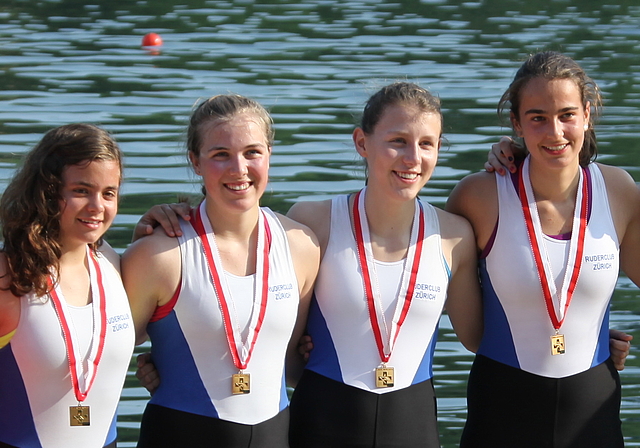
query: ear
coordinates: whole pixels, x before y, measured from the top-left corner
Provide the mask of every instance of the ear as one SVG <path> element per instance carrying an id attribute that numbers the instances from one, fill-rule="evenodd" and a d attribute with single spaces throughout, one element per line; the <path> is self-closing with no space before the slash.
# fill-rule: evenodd
<path id="1" fill-rule="evenodd" d="M 197 175 L 201 176 L 199 158 L 193 151 L 189 151 L 188 154 L 191 163 L 193 167 L 194 171 Z"/>
<path id="2" fill-rule="evenodd" d="M 353 131 L 352 137 L 356 150 L 361 157 L 366 158 L 367 154 L 365 144 L 366 136 L 362 128 L 358 127 Z"/>
<path id="3" fill-rule="evenodd" d="M 512 124 L 512 126 L 515 132 L 518 137 L 523 137 L 522 133 L 522 129 L 520 124 L 518 120 L 513 112 L 510 112 L 510 120 Z"/>
<path id="4" fill-rule="evenodd" d="M 589 125 L 590 124 L 590 120 L 591 106 L 590 102 L 587 102 L 585 106 L 584 116 L 585 124 Z"/>

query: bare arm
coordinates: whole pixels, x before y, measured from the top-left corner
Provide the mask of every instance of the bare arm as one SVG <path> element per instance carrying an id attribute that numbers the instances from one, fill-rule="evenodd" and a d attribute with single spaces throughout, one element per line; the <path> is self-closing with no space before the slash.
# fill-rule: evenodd
<path id="1" fill-rule="evenodd" d="M 136 330 L 136 340 L 138 344 L 146 341 L 146 327 L 156 307 L 165 304 L 170 300 L 180 281 L 181 269 L 181 262 L 177 239 L 169 237 L 161 229 L 157 229 L 153 235 L 139 240 L 132 244 L 124 253 L 122 259 L 122 272 L 123 282 L 129 298 L 133 318 Z"/>
<path id="2" fill-rule="evenodd" d="M 463 217 L 471 224 L 476 241 L 476 247 L 478 252 L 482 251 L 490 239 L 498 219 L 498 205 L 496 184 L 494 174 L 479 172 L 466 177 L 457 184 L 449 196 L 445 209 L 450 212 Z"/>
<path id="3" fill-rule="evenodd" d="M 281 215 L 280 220 L 286 230 L 298 282 L 300 299 L 296 324 L 287 349 L 287 362 L 286 371 L 288 384 L 292 386 L 296 385 L 304 366 L 304 361 L 298 350 L 298 343 L 306 327 L 309 306 L 319 266 L 320 256 L 319 244 L 315 235 L 309 228 Z"/>
<path id="4" fill-rule="evenodd" d="M 322 201 L 300 202 L 293 205 L 287 214 L 288 217 L 310 228 L 316 236 L 320 246 L 321 256 L 322 257 L 328 243 L 330 231 L 331 217 L 331 200 Z"/>
<path id="5" fill-rule="evenodd" d="M 473 352 L 477 351 L 482 337 L 483 329 L 482 303 L 478 277 L 475 241 L 471 227 L 466 220 L 458 216 L 438 210 L 444 251 L 452 271 L 447 293 L 446 308 L 458 338 L 467 349 Z"/>

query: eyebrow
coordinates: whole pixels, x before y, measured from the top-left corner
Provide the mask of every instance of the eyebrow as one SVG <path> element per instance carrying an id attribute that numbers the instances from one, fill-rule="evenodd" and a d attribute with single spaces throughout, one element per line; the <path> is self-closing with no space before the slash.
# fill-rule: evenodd
<path id="1" fill-rule="evenodd" d="M 541 109 L 530 109 L 524 112 L 525 115 L 538 114 L 543 114 L 547 113 L 547 112 Z M 563 113 L 571 111 L 579 110 L 580 108 L 576 106 L 568 106 L 570 107 L 563 108 L 558 111 L 558 112 Z"/>
<path id="2" fill-rule="evenodd" d="M 96 188 L 96 184 L 85 181 L 77 181 L 75 182 L 70 182 L 69 185 L 71 187 L 82 186 L 92 188 Z M 111 189 L 118 190 L 120 186 L 107 186 L 106 189 Z"/>
<path id="3" fill-rule="evenodd" d="M 217 151 L 228 151 L 231 149 L 230 148 L 226 146 L 221 145 L 219 146 L 213 146 L 209 148 L 204 150 L 204 151 L 208 152 Z M 268 145 L 266 145 L 262 143 L 256 142 L 257 143 L 253 143 L 249 144 L 242 148 L 242 150 L 244 150 L 254 148 L 268 148 Z"/>

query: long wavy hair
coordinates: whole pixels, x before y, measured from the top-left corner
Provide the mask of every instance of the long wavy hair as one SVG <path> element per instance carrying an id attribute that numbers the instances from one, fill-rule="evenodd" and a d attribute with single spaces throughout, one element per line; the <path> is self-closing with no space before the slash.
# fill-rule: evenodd
<path id="1" fill-rule="evenodd" d="M 568 79 L 574 82 L 580 91 L 583 109 L 589 104 L 591 108 L 591 114 L 587 128 L 585 132 L 583 145 L 579 155 L 579 162 L 581 166 L 586 166 L 597 158 L 597 144 L 595 131 L 593 123 L 601 113 L 602 101 L 600 90 L 594 80 L 588 76 L 582 67 L 570 57 L 558 52 L 546 51 L 529 56 L 516 73 L 512 82 L 499 101 L 498 112 L 500 118 L 504 116 L 503 111 L 508 108 L 515 118 L 519 120 L 520 95 L 525 86 L 534 78 L 542 78 L 547 80 Z"/>
<path id="2" fill-rule="evenodd" d="M 18 297 L 33 292 L 40 297 L 48 292 L 47 278 L 53 272 L 58 272 L 61 253 L 60 236 L 60 225 L 63 177 L 66 166 L 86 164 L 96 160 L 116 161 L 122 174 L 122 153 L 116 142 L 107 131 L 91 124 L 70 124 L 51 129 L 33 149 L 26 154 L 23 164 L 17 171 L 0 200 L 0 222 L 4 243 L 2 250 L 8 260 L 9 290 Z M 103 242 L 101 238 L 90 247 L 94 250 Z"/>

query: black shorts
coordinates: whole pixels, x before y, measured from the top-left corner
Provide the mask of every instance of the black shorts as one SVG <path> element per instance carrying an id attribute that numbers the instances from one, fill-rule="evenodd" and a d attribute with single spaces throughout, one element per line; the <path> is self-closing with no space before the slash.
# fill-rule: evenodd
<path id="1" fill-rule="evenodd" d="M 335 381 L 306 369 L 294 392 L 290 407 L 291 414 L 290 425 L 290 447 L 298 448 L 440 448 L 437 426 L 436 400 L 431 380 L 427 381 L 393 392 L 382 394 L 373 393 Z"/>
<path id="2" fill-rule="evenodd" d="M 241 424 L 185 412 L 152 404 L 148 404 L 143 414 L 138 445 L 139 448 L 262 448 L 288 448 L 287 440 L 289 416 L 288 408 L 282 411 L 272 418 L 268 420 L 255 425 Z"/>
<path id="3" fill-rule="evenodd" d="M 611 448 L 624 447 L 619 414 L 621 401 L 620 379 L 618 373 L 610 360 L 579 374 L 561 378 L 548 378 L 529 373 L 478 355 L 475 359 L 469 378 L 467 398 L 468 406 L 468 416 L 460 444 L 460 448 L 592 448 Z"/>

